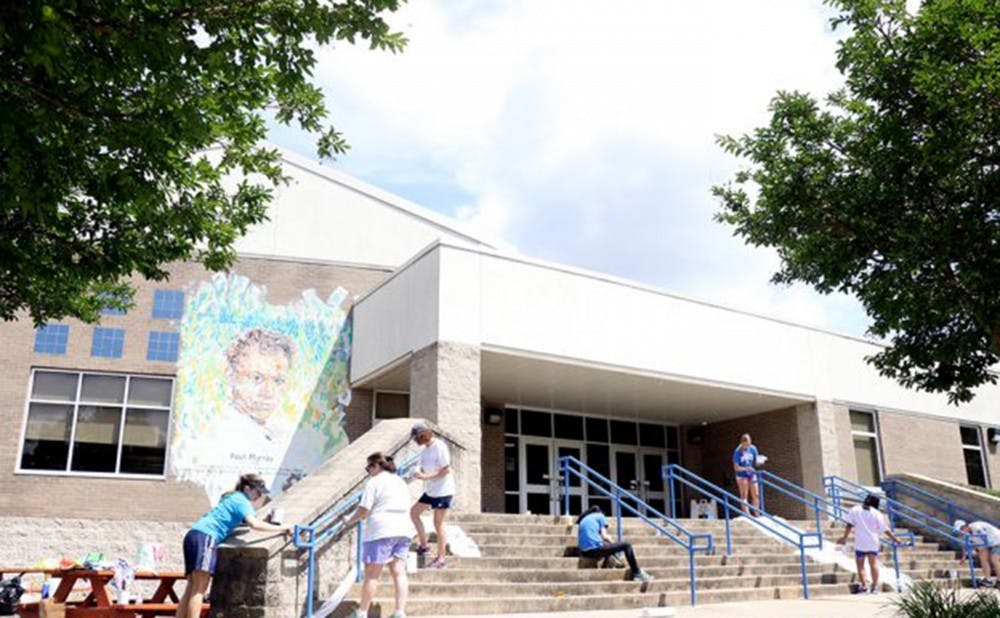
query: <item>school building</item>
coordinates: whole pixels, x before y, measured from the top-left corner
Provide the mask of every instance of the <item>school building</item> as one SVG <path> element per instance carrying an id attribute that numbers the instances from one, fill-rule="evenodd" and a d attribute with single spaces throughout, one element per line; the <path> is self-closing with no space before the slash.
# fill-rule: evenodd
<path id="1" fill-rule="evenodd" d="M 817 491 L 824 475 L 837 474 L 872 486 L 891 473 L 912 472 L 966 485 L 1000 485 L 1000 386 L 983 386 L 970 404 L 949 405 L 945 396 L 912 391 L 878 375 L 863 359 L 880 348 L 869 341 L 680 296 L 639 283 L 535 259 L 464 230 L 459 223 L 291 153 L 282 153 L 291 183 L 278 189 L 269 219 L 238 242 L 239 259 L 229 274 L 213 275 L 192 262 L 172 265 L 169 282 L 138 281 L 134 308 L 126 313 L 108 312 L 97 326 L 69 320 L 35 329 L 29 319 L 0 325 L 6 347 L 0 365 L 0 517 L 190 522 L 242 471 L 264 469 L 277 492 L 290 486 L 318 462 L 383 419 L 412 416 L 430 419 L 469 450 L 461 477 L 460 509 L 493 512 L 552 513 L 553 460 L 568 454 L 659 507 L 669 499 L 659 472 L 665 463 L 678 463 L 728 488 L 734 488 L 730 458 L 741 434 L 750 433 L 772 472 Z M 574 512 L 605 500 L 574 484 L 570 498 Z"/>

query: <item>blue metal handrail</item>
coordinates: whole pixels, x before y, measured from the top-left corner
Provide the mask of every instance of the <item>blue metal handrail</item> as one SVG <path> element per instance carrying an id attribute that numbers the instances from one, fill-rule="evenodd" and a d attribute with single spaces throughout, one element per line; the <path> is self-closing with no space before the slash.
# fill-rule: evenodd
<path id="1" fill-rule="evenodd" d="M 939 520 L 885 495 L 883 499 L 891 526 L 896 527 L 898 520 L 925 532 L 946 539 L 956 548 L 964 550 L 969 559 L 970 576 L 973 588 L 978 588 L 972 556 L 972 548 L 988 545 L 988 540 L 985 535 L 960 533 L 952 528 L 952 523 Z M 838 512 L 843 509 L 842 504 L 845 498 L 861 503 L 868 494 L 873 493 L 872 489 L 836 475 L 830 475 L 823 478 L 824 489 Z"/>
<path id="2" fill-rule="evenodd" d="M 306 617 L 312 618 L 314 609 L 315 552 L 317 547 L 327 540 L 343 533 L 346 529 L 344 522 L 345 517 L 354 512 L 360 503 L 363 489 L 347 495 L 321 514 L 310 524 L 296 524 L 294 528 L 293 543 L 296 548 L 308 551 L 307 564 Z M 359 520 L 356 543 L 355 568 L 355 582 L 363 581 L 362 545 L 364 522 Z M 419 456 L 414 456 L 397 466 L 396 474 L 406 478 L 418 460 Z"/>
<path id="3" fill-rule="evenodd" d="M 970 509 L 961 506 L 923 489 L 915 485 L 899 479 L 887 479 L 881 483 L 881 487 L 887 496 L 894 500 L 899 501 L 899 496 L 911 499 L 946 515 L 947 521 L 952 522 L 959 518 L 969 521 L 984 521 L 1000 528 L 1000 523 Z"/>
<path id="4" fill-rule="evenodd" d="M 693 490 L 722 504 L 725 518 L 727 551 L 727 556 L 732 554 L 732 545 L 730 511 L 744 512 L 733 504 L 759 511 L 759 517 L 767 520 L 782 530 L 782 533 L 777 533 L 778 538 L 794 546 L 799 550 L 800 558 L 801 577 L 804 598 L 809 599 L 808 581 L 805 557 L 805 550 L 822 546 L 822 532 L 811 533 L 802 531 L 774 517 L 718 486 L 676 464 L 670 464 L 663 467 L 662 472 L 670 490 L 671 517 L 676 516 L 676 502 L 673 497 L 677 495 L 675 481 Z M 748 521 L 772 533 L 776 533 L 776 528 L 762 524 L 757 517 L 747 516 Z M 816 540 L 814 545 L 810 545 L 805 541 L 812 538 Z M 788 537 L 783 535 L 788 532 Z"/>
<path id="5" fill-rule="evenodd" d="M 714 552 L 713 536 L 709 533 L 694 533 L 649 505 L 630 492 L 624 489 L 572 456 L 564 456 L 557 459 L 557 466 L 562 476 L 563 486 L 564 514 L 569 515 L 569 494 L 570 476 L 572 475 L 613 500 L 617 506 L 616 512 L 618 541 L 622 540 L 622 508 L 627 509 L 658 532 L 664 535 L 688 551 L 689 555 L 689 576 L 692 606 L 696 605 L 696 577 L 694 556 L 696 552 L 704 552 L 707 556 Z M 706 539 L 706 544 L 697 544 L 698 539 Z M 648 514 L 655 516 L 658 521 L 651 519 Z M 596 482 L 591 477 L 598 479 L 604 486 Z"/>
<path id="6" fill-rule="evenodd" d="M 761 486 L 761 495 L 763 495 L 763 487 L 768 487 L 804 505 L 808 509 L 813 509 L 817 531 L 821 531 L 822 518 L 824 514 L 834 520 L 847 524 L 846 520 L 842 515 L 842 509 L 835 507 L 832 501 L 771 472 L 757 469 L 758 482 Z M 881 543 L 890 547 L 892 551 L 894 567 L 897 583 L 900 578 L 900 569 L 898 555 L 898 548 L 903 547 L 916 547 L 916 537 L 911 531 L 898 536 L 909 538 L 907 543 L 898 544 L 888 539 L 880 538 Z M 821 548 L 823 540 L 821 534 Z"/>

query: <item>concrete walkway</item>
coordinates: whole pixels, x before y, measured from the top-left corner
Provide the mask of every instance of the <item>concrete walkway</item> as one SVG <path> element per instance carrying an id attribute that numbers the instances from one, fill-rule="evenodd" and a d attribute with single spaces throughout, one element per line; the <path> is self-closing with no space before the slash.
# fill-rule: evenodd
<path id="1" fill-rule="evenodd" d="M 676 607 L 676 618 L 731 618 L 736 615 L 742 618 L 801 618 L 807 616 L 811 618 L 869 618 L 873 617 L 888 618 L 896 616 L 891 604 L 896 595 L 892 594 L 841 596 L 811 600 L 778 600 L 709 604 L 697 607 Z M 642 609 L 584 612 L 496 614 L 492 616 L 510 616 L 516 618 L 641 618 L 644 614 Z M 443 616 L 438 618 L 491 618 L 488 616 Z"/>

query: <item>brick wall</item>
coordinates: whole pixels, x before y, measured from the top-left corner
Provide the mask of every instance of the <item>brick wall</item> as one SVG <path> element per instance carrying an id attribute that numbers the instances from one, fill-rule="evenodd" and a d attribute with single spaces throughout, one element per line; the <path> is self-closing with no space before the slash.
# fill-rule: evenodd
<path id="1" fill-rule="evenodd" d="M 90 357 L 93 326 L 69 320 L 70 330 L 66 355 L 34 354 L 34 329 L 29 320 L 0 324 L 0 335 L 5 343 L 4 355 L 0 359 L 0 419 L 7 429 L 0 433 L 0 510 L 3 514 L 31 517 L 71 517 L 117 520 L 190 521 L 202 513 L 208 505 L 204 491 L 195 486 L 166 479 L 119 479 L 16 473 L 31 367 L 115 372 L 173 376 L 176 370 L 175 363 L 145 360 L 149 330 L 175 331 L 179 328 L 175 321 L 152 318 L 153 291 L 157 289 L 190 289 L 211 276 L 199 265 L 187 262 L 171 265 L 169 282 L 136 281 L 136 306 L 124 316 L 103 316 L 102 326 L 126 328 L 123 358 L 114 359 Z M 269 302 L 286 303 L 299 299 L 303 290 L 314 289 L 321 298 L 340 286 L 349 292 L 349 302 L 385 278 L 387 270 L 258 258 L 241 258 L 232 270 L 267 288 Z M 357 394 L 348 411 L 349 436 L 356 437 L 365 425 L 354 418 L 356 413 L 370 423 L 370 396 L 362 392 Z"/>
<path id="2" fill-rule="evenodd" d="M 803 481 L 802 458 L 796 408 L 786 408 L 709 424 L 704 429 L 705 440 L 702 449 L 702 477 L 738 495 L 732 463 L 732 456 L 742 434 L 749 433 L 761 454 L 768 457 L 766 469 L 800 486 Z M 766 508 L 772 513 L 793 518 L 802 518 L 805 512 L 798 503 L 771 491 L 766 497 Z"/>
<path id="3" fill-rule="evenodd" d="M 482 459 L 482 512 L 494 512 L 501 513 L 505 511 L 505 445 L 504 425 L 502 423 L 495 425 L 483 424 L 481 453 Z"/>
<path id="4" fill-rule="evenodd" d="M 882 411 L 878 414 L 880 444 L 885 475 L 901 473 L 921 474 L 949 482 L 965 483 L 967 479 L 964 465 L 958 421 L 939 419 Z"/>

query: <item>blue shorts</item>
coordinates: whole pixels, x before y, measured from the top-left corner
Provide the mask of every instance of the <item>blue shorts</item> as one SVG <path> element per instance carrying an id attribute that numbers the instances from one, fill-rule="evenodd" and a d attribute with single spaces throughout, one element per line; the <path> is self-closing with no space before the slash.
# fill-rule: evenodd
<path id="1" fill-rule="evenodd" d="M 990 554 L 993 555 L 1000 555 L 1000 545 L 995 545 L 993 546 L 989 546 L 988 549 Z M 993 575 L 996 576 L 996 574 Z"/>
<path id="2" fill-rule="evenodd" d="M 878 556 L 879 552 L 875 551 L 855 551 L 855 558 L 863 558 L 867 556 Z"/>
<path id="3" fill-rule="evenodd" d="M 183 541 L 183 551 L 186 577 L 195 571 L 202 571 L 213 575 L 215 567 L 217 550 L 214 538 L 203 532 L 191 528 L 186 534 Z"/>
<path id="4" fill-rule="evenodd" d="M 737 471 L 736 474 L 736 478 L 742 478 L 752 480 L 756 479 L 756 472 Z"/>
<path id="5" fill-rule="evenodd" d="M 362 549 L 362 559 L 364 564 L 385 564 L 394 559 L 400 559 L 405 560 L 411 544 L 411 539 L 407 537 L 387 537 L 363 542 Z"/>
<path id="6" fill-rule="evenodd" d="M 432 497 L 425 493 L 423 493 L 417 502 L 429 505 L 433 510 L 450 509 L 453 496 L 448 496 Z"/>

